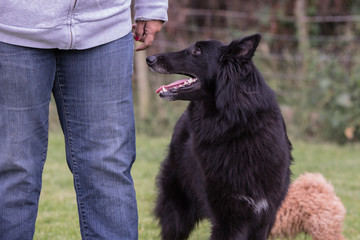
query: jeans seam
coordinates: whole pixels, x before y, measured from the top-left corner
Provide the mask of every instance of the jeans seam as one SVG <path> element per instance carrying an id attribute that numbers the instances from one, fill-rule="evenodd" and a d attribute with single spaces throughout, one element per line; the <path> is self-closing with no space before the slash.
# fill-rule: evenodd
<path id="1" fill-rule="evenodd" d="M 48 143 L 48 130 L 45 135 L 45 139 L 46 143 L 44 148 L 43 151 L 42 155 L 42 159 L 41 174 L 42 172 L 43 174 L 44 167 L 44 163 L 45 165 L 47 155 Z M 40 182 L 42 186 L 42 174 L 40 176 Z"/>
<path id="2" fill-rule="evenodd" d="M 68 117 L 68 113 L 66 105 L 66 101 L 64 100 L 64 96 L 63 91 L 61 87 L 60 80 L 61 76 L 58 65 L 57 68 L 56 72 L 59 90 L 59 94 L 61 95 L 60 99 L 62 102 L 62 104 L 64 112 L 64 127 L 63 129 L 65 137 L 67 138 L 68 148 L 70 152 L 69 157 L 71 158 L 70 160 L 72 164 L 72 169 L 73 167 L 72 173 L 74 176 L 74 186 L 75 186 L 78 197 L 79 219 L 81 221 L 83 228 L 85 240 L 88 238 L 87 228 L 87 224 L 85 211 L 83 204 L 80 199 L 81 199 L 82 194 L 81 193 L 81 188 L 80 186 L 78 170 L 76 161 L 74 156 L 75 156 L 73 149 L 73 144 L 71 136 L 72 134 L 71 130 L 69 127 Z"/>

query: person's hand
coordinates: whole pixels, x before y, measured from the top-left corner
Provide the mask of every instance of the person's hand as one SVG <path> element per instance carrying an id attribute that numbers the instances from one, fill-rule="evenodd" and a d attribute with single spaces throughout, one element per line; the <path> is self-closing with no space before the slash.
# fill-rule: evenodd
<path id="1" fill-rule="evenodd" d="M 162 21 L 156 20 L 151 20 L 149 21 L 137 21 L 135 22 L 137 23 L 132 25 L 133 31 L 133 36 L 134 40 L 142 42 L 141 46 L 136 47 L 136 51 L 146 50 L 149 46 L 151 46 L 155 38 L 155 35 L 162 29 L 163 23 Z"/>

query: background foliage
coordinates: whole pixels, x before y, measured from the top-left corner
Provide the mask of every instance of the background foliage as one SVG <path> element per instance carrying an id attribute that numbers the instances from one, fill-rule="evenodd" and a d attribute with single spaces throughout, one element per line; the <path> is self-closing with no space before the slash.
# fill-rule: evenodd
<path id="1" fill-rule="evenodd" d="M 326 0 L 322 1 L 302 0 L 258 0 L 254 1 L 236 0 L 202 0 L 196 1 L 178 0 L 169 2 L 169 21 L 151 49 L 145 55 L 149 55 L 160 52 L 179 50 L 184 48 L 196 41 L 207 39 L 217 39 L 227 43 L 248 34 L 259 32 L 263 37 L 254 60 L 266 80 L 277 93 L 290 133 L 294 136 L 304 138 L 316 138 L 343 143 L 360 140 L 360 112 L 359 107 L 360 87 L 360 2 L 355 0 Z M 140 96 L 144 96 L 144 91 L 149 92 L 146 102 L 150 103 L 145 108 L 141 108 L 142 103 L 136 98 L 138 131 L 160 135 L 172 130 L 172 126 L 185 107 L 186 103 L 170 103 L 160 100 L 154 93 L 158 86 L 180 78 L 180 76 L 162 76 L 158 74 L 149 73 L 146 66 L 135 65 L 135 92 Z M 148 76 L 148 87 L 140 89 L 139 73 L 145 71 Z M 143 59 L 144 55 L 137 54 L 138 58 Z"/>

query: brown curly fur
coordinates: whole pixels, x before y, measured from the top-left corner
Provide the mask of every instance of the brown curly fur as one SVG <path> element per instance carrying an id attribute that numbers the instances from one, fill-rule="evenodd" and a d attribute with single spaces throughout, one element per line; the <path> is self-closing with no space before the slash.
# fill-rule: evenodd
<path id="1" fill-rule="evenodd" d="M 342 234 L 342 227 L 346 212 L 345 208 L 341 201 L 336 195 L 333 187 L 321 174 L 305 173 L 293 182 L 290 187 L 287 196 L 277 214 L 275 223 L 270 234 L 269 239 L 283 238 L 292 239 L 299 233 L 304 232 L 309 235 L 315 240 L 341 240 L 345 239 Z"/>

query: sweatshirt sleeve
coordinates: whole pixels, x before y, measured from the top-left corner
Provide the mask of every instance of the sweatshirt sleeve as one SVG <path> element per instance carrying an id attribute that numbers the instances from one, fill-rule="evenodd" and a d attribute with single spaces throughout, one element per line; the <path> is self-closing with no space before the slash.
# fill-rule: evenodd
<path id="1" fill-rule="evenodd" d="M 161 20 L 165 22 L 168 20 L 167 12 L 168 6 L 168 0 L 136 0 L 135 3 L 135 21 L 138 20 Z"/>

